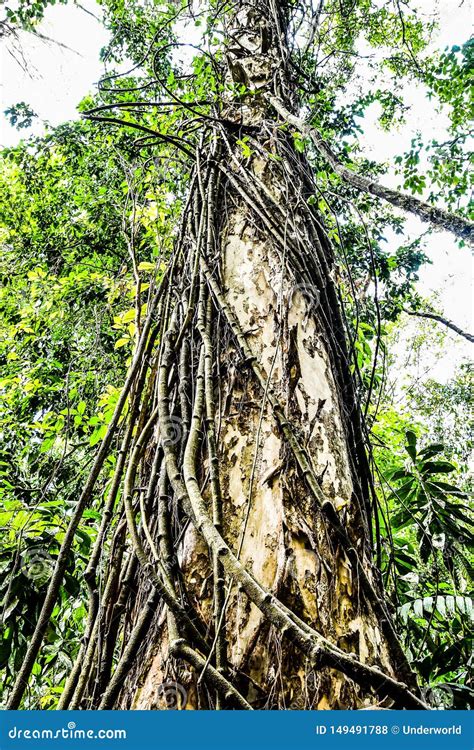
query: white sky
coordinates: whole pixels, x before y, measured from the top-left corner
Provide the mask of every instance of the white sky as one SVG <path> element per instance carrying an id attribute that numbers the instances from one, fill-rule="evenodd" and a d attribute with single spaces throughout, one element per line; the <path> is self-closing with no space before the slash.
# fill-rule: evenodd
<path id="1" fill-rule="evenodd" d="M 465 330 L 474 332 L 474 312 L 472 303 L 474 284 L 473 274 L 474 266 L 470 249 L 458 247 L 451 234 L 447 232 L 436 232 L 428 240 L 424 249 L 433 264 L 421 267 L 418 290 L 426 298 L 436 294 L 436 305 L 448 318 Z M 436 112 L 435 102 L 425 97 L 420 86 L 411 85 L 404 88 L 404 101 L 411 106 L 406 125 L 402 124 L 397 131 L 384 132 L 377 126 L 378 104 L 371 108 L 361 123 L 364 132 L 359 139 L 362 152 L 370 158 L 387 164 L 389 168 L 382 182 L 398 188 L 399 181 L 391 167 L 392 158 L 410 148 L 411 138 L 421 130 L 425 139 L 437 138 L 441 142 L 446 139 L 446 117 Z M 465 42 L 472 31 L 472 20 L 474 5 L 464 0 L 418 0 L 417 5 L 421 11 L 431 14 L 435 8 L 439 19 L 439 26 L 432 44 L 432 49 L 440 49 Z M 472 345 L 452 332 L 448 337 L 443 356 L 424 363 L 431 376 L 443 383 L 451 376 L 457 364 L 472 357 Z M 416 330 L 417 320 L 412 318 L 407 321 L 405 333 L 399 344 L 400 360 L 404 361 L 407 341 Z M 427 226 L 413 216 L 406 222 L 406 231 L 412 239 L 422 233 Z"/>
<path id="2" fill-rule="evenodd" d="M 38 32 L 58 43 L 52 43 L 23 32 L 19 32 L 18 41 L 4 39 L 0 41 L 0 144 L 7 146 L 16 144 L 22 135 L 42 133 L 43 129 L 41 122 L 37 122 L 29 131 L 16 131 L 2 115 L 6 108 L 21 101 L 28 103 L 41 119 L 54 125 L 78 117 L 76 106 L 83 97 L 94 89 L 95 84 L 103 72 L 103 65 L 99 60 L 99 50 L 108 42 L 109 34 L 96 19 L 80 8 L 69 4 L 49 6 L 46 11 L 44 20 L 38 28 Z M 99 17 L 101 10 L 94 0 L 82 0 L 81 5 Z"/>
<path id="3" fill-rule="evenodd" d="M 23 136 L 42 133 L 43 120 L 55 125 L 78 116 L 76 107 L 81 98 L 92 91 L 104 68 L 98 59 L 100 49 L 108 41 L 108 33 L 94 17 L 72 4 L 49 6 L 38 32 L 70 48 L 39 39 L 30 34 L 21 33 L 17 43 L 4 39 L 0 41 L 0 145 L 13 145 Z M 433 292 L 437 293 L 440 307 L 448 318 L 467 330 L 474 330 L 472 301 L 473 281 L 473 263 L 468 248 L 459 249 L 448 233 L 439 232 L 429 238 L 425 250 L 434 263 L 422 268 L 419 291 L 428 298 Z M 361 123 L 365 132 L 360 139 L 362 150 L 367 156 L 390 164 L 393 156 L 406 150 L 417 130 L 423 130 L 426 137 L 443 137 L 444 119 L 436 114 L 432 105 L 414 85 L 404 91 L 412 106 L 408 122 L 396 132 L 385 133 L 376 125 L 377 107 L 373 107 Z M 431 13 L 435 7 L 439 13 L 440 27 L 434 44 L 438 48 L 464 42 L 472 29 L 472 11 L 467 0 L 460 5 L 458 0 L 418 0 L 419 8 Z M 452 334 L 441 359 L 432 362 L 432 376 L 442 382 L 451 376 L 457 363 L 469 357 L 472 347 L 464 340 Z M 18 131 L 10 126 L 2 114 L 6 108 L 23 100 L 28 103 L 40 118 L 29 131 Z M 412 239 L 423 231 L 424 225 L 415 218 L 410 218 L 408 226 Z M 101 12 L 94 0 L 83 0 L 80 5 L 97 15 Z M 407 336 L 416 326 L 416 320 L 410 320 L 407 326 Z M 385 182 L 394 184 L 394 178 L 388 173 Z M 403 359 L 403 343 L 399 357 Z"/>

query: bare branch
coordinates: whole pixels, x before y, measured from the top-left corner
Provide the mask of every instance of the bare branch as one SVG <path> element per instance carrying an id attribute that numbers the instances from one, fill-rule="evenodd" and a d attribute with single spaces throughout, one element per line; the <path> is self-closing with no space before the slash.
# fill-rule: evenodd
<path id="1" fill-rule="evenodd" d="M 470 342 L 474 343 L 474 336 L 470 333 L 463 330 L 451 321 L 438 314 L 432 312 L 428 312 L 411 310 L 404 309 L 404 312 L 409 315 L 434 320 L 444 325 L 459 335 L 465 338 Z"/>
<path id="2" fill-rule="evenodd" d="M 284 120 L 295 127 L 302 135 L 310 139 L 319 152 L 327 161 L 338 175 L 342 177 L 348 184 L 362 191 L 369 193 L 385 200 L 398 208 L 416 215 L 422 220 L 430 223 L 438 228 L 451 232 L 461 239 L 474 242 L 474 223 L 462 216 L 429 204 L 416 198 L 392 189 L 353 171 L 344 166 L 317 130 L 302 119 L 290 113 L 286 108 L 281 100 L 268 94 L 268 100 Z"/>

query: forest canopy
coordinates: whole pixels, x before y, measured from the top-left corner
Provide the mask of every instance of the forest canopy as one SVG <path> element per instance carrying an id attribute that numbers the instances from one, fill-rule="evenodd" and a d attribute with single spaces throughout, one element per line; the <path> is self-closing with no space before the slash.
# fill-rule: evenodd
<path id="1" fill-rule="evenodd" d="M 0 701 L 9 708 L 354 708 L 363 707 L 470 708 L 474 703 L 472 648 L 472 368 L 462 357 L 445 380 L 423 371 L 454 339 L 472 343 L 474 337 L 420 290 L 419 277 L 441 232 L 454 238 L 452 253 L 463 252 L 474 238 L 472 191 L 473 40 L 462 39 L 447 49 L 436 49 L 437 17 L 403 0 L 299 0 L 254 2 L 102 0 L 95 10 L 111 36 L 100 53 L 105 75 L 77 106 L 81 116 L 28 137 L 35 113 L 27 101 L 11 102 L 4 115 L 20 131 L 17 143 L 0 151 Z M 376 162 L 361 147 L 365 121 L 377 106 L 378 126 L 396 141 L 400 126 L 410 122 L 413 90 L 430 102 L 444 123 L 444 141 L 419 131 L 391 163 Z M 19 2 L 0 11 L 0 43 L 41 33 L 43 16 L 55 1 Z"/>

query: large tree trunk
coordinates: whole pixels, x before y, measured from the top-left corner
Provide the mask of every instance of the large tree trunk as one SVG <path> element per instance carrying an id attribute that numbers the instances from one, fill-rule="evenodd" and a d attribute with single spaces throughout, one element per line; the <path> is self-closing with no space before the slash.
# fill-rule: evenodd
<path id="1" fill-rule="evenodd" d="M 99 608 L 92 595 L 90 625 L 69 691 L 75 695 L 70 706 L 113 708 L 357 708 L 380 702 L 388 706 L 418 707 L 417 689 L 395 635 L 372 560 L 370 477 L 342 315 L 333 278 L 333 254 L 320 220 L 307 200 L 312 191 L 311 170 L 285 129 L 277 128 L 277 116 L 265 96 L 271 91 L 292 107 L 283 30 L 273 3 L 250 3 L 231 17 L 228 52 L 229 76 L 261 92 L 224 105 L 223 117 L 238 128 L 209 124 L 198 152 L 182 228 L 161 293 L 156 324 L 157 348 L 149 345 L 130 411 L 135 427 L 126 447 L 128 465 L 123 496 L 126 518 L 116 526 L 106 589 Z M 119 662 L 112 674 L 113 649 Z"/>

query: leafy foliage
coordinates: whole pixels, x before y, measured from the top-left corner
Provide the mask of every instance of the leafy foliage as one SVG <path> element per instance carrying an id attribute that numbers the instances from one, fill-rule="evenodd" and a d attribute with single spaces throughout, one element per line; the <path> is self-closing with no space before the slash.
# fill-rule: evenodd
<path id="1" fill-rule="evenodd" d="M 407 652 L 425 684 L 437 690 L 431 695 L 449 708 L 464 708 L 473 706 L 472 623 L 474 619 L 472 566 L 474 538 L 472 523 L 472 510 L 467 503 L 469 498 L 449 477 L 457 471 L 456 465 L 444 458 L 444 444 L 432 443 L 420 448 L 416 433 L 408 429 L 405 433 L 405 459 L 402 466 L 398 456 L 391 459 L 392 467 L 386 470 L 382 485 L 389 488 L 381 518 L 383 533 L 383 567 L 385 582 L 392 595 L 404 632 Z"/>
<path id="2" fill-rule="evenodd" d="M 104 435 L 118 396 L 117 380 L 122 377 L 136 337 L 134 302 L 138 291 L 130 257 L 127 262 L 127 199 L 130 189 L 122 158 L 89 124 L 73 123 L 61 126 L 47 136 L 4 151 L 1 160 L 0 232 L 4 250 L 0 263 L 3 284 L 0 294 L 0 531 L 0 586 L 3 684 L 6 689 L 19 668 L 38 615 L 60 543 L 95 448 Z M 93 507 L 86 512 L 70 556 L 59 605 L 48 627 L 46 647 L 34 671 L 33 696 L 40 694 L 42 707 L 54 706 L 61 691 L 60 686 L 77 650 L 84 621 L 83 574 L 100 515 Z M 158 249 L 156 238 L 157 206 L 143 196 L 134 203 L 135 218 L 134 237 L 144 258 L 151 258 Z M 146 260 L 139 267 L 141 294 L 146 305 L 147 282 L 157 263 Z M 112 455 L 103 480 L 105 489 L 115 461 Z"/>

